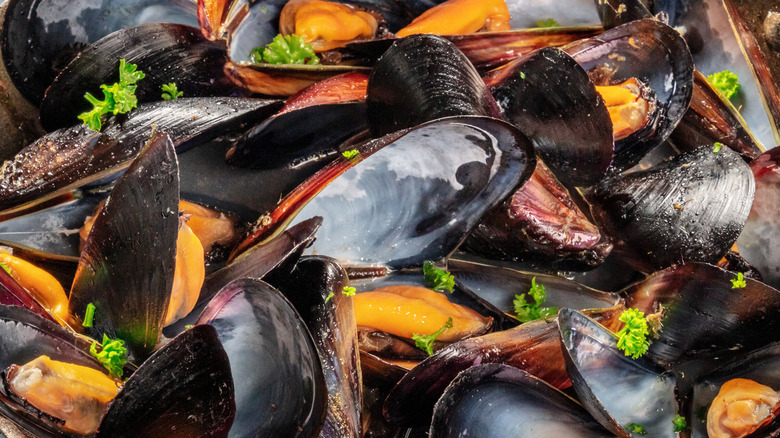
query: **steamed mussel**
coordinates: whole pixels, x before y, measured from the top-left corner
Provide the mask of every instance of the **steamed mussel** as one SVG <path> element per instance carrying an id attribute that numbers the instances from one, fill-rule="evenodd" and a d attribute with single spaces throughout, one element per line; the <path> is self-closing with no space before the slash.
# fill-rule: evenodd
<path id="1" fill-rule="evenodd" d="M 24 146 L 0 170 L 0 431 L 7 436 L 421 437 L 466 436 L 775 436 L 778 432 L 777 332 L 780 301 L 774 252 L 776 154 L 764 153 L 736 110 L 706 82 L 692 28 L 673 27 L 686 13 L 673 2 L 655 2 L 656 17 L 639 1 L 570 2 L 571 14 L 553 13 L 527 1 L 247 0 L 87 5 L 9 0 L 0 44 L 12 83 L 39 111 L 46 134 Z M 79 113 L 90 109 L 82 94 L 105 92 L 121 61 L 135 64 L 147 74 L 135 90 L 138 109 L 104 118 L 100 131 L 77 124 Z M 248 63 L 267 58 L 261 47 L 275 40 L 298 44 L 298 36 L 318 58 L 318 65 Z M 647 320 L 646 354 L 627 354 L 625 336 L 638 313 Z M 176 83 L 185 97 L 162 101 L 161 86 Z M 578 27 L 524 28 L 545 17 Z M 725 16 L 739 17 L 728 0 Z"/>

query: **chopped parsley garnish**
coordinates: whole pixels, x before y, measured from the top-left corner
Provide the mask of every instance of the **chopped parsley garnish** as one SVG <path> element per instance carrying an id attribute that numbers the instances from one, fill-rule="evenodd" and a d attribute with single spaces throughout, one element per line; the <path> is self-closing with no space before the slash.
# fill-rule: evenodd
<path id="1" fill-rule="evenodd" d="M 539 20 L 535 21 L 536 27 L 543 28 L 560 27 L 560 24 L 555 20 L 551 18 L 548 18 L 543 20 Z"/>
<path id="2" fill-rule="evenodd" d="M 743 288 L 747 287 L 746 286 L 746 282 L 744 278 L 743 273 L 739 272 L 737 275 L 737 278 L 729 280 L 732 282 L 732 289 Z"/>
<path id="3" fill-rule="evenodd" d="M 319 64 L 319 59 L 314 52 L 312 46 L 304 41 L 303 37 L 296 35 L 287 35 L 283 36 L 279 33 L 265 48 L 257 47 L 250 52 L 250 60 L 257 65 L 263 62 L 271 64 L 305 64 L 312 65 Z"/>
<path id="4" fill-rule="evenodd" d="M 625 428 L 629 431 L 633 433 L 636 433 L 640 435 L 646 435 L 647 433 L 645 426 L 635 423 L 629 423 Z"/>
<path id="5" fill-rule="evenodd" d="M 82 325 L 83 326 L 89 328 L 93 327 L 93 322 L 96 306 L 92 303 L 88 303 L 86 310 L 84 319 Z"/>
<path id="6" fill-rule="evenodd" d="M 104 96 L 104 100 L 99 100 L 87 91 L 84 98 L 93 105 L 93 109 L 78 116 L 89 128 L 99 132 L 102 128 L 101 116 L 110 113 L 114 115 L 126 113 L 137 107 L 138 100 L 134 93 L 137 87 L 136 83 L 145 77 L 144 73 L 137 70 L 137 65 L 126 63 L 125 59 L 121 59 L 119 67 L 119 82 L 115 83 L 110 86 L 104 84 L 100 86 Z"/>
<path id="7" fill-rule="evenodd" d="M 342 290 L 342 294 L 349 297 L 354 296 L 356 293 L 356 288 L 348 286 L 344 286 Z"/>
<path id="8" fill-rule="evenodd" d="M 195 326 L 193 325 L 185 325 L 185 330 L 189 330 L 193 328 Z"/>
<path id="9" fill-rule="evenodd" d="M 535 320 L 547 318 L 556 315 L 558 311 L 558 307 L 540 307 L 546 300 L 546 294 L 544 286 L 536 283 L 535 277 L 533 276 L 530 291 L 526 294 L 515 295 L 514 303 L 515 313 L 519 321 L 523 323 Z M 533 304 L 527 301 L 525 296 L 530 296 L 533 300 Z"/>
<path id="10" fill-rule="evenodd" d="M 3 270 L 10 275 L 12 275 L 11 269 L 8 266 L 8 265 L 3 262 L 0 262 L 0 268 L 1 266 Z"/>
<path id="11" fill-rule="evenodd" d="M 437 268 L 435 264 L 431 261 L 424 262 L 422 270 L 426 281 L 430 289 L 437 291 L 441 291 L 445 290 L 451 293 L 453 292 L 454 284 L 454 276 L 449 272 L 443 269 Z"/>
<path id="12" fill-rule="evenodd" d="M 333 298 L 335 294 L 334 293 L 332 290 L 327 297 L 326 296 L 325 303 L 326 303 L 331 299 Z"/>
<path id="13" fill-rule="evenodd" d="M 423 335 L 415 333 L 413 334 L 412 338 L 415 342 L 415 345 L 422 350 L 426 352 L 429 356 L 433 355 L 433 344 L 436 338 L 442 334 L 446 329 L 453 327 L 453 322 L 452 318 L 449 318 L 447 323 L 434 333 L 427 335 Z"/>
<path id="14" fill-rule="evenodd" d="M 348 159 L 352 159 L 357 156 L 358 156 L 359 153 L 357 149 L 353 149 L 351 150 L 343 151 L 341 155 Z"/>
<path id="15" fill-rule="evenodd" d="M 104 333 L 101 352 L 97 351 L 98 342 L 93 342 L 90 348 L 90 352 L 109 372 L 110 377 L 114 379 L 121 379 L 123 374 L 123 368 L 127 361 L 127 349 L 124 345 L 124 341 L 120 339 L 111 339 Z"/>
<path id="16" fill-rule="evenodd" d="M 706 77 L 710 83 L 724 98 L 729 99 L 737 93 L 742 88 L 738 81 L 738 75 L 728 70 L 725 70 L 708 76 Z"/>
<path id="17" fill-rule="evenodd" d="M 650 346 L 647 340 L 648 333 L 649 335 L 647 320 L 644 316 L 643 312 L 638 311 L 637 309 L 630 308 L 622 312 L 619 320 L 625 323 L 624 327 L 616 333 L 618 340 L 617 345 L 618 349 L 623 351 L 626 356 L 631 356 L 634 360 L 645 354 Z"/>
<path id="18" fill-rule="evenodd" d="M 162 99 L 167 101 L 170 100 L 174 100 L 179 98 L 183 96 L 183 92 L 179 91 L 176 83 L 168 83 L 161 86 L 162 91 L 163 91 L 162 95 Z"/>
<path id="19" fill-rule="evenodd" d="M 719 153 L 721 149 L 724 145 L 723 144 L 719 142 L 715 142 L 714 144 L 713 153 Z"/>
<path id="20" fill-rule="evenodd" d="M 520 72 L 520 75 L 521 79 L 525 79 L 526 77 L 525 73 L 524 72 Z"/>
<path id="21" fill-rule="evenodd" d="M 677 413 L 672 421 L 672 422 L 674 426 L 674 431 L 676 432 L 680 432 L 686 429 L 687 428 L 687 424 L 686 419 L 682 416 L 678 414 Z"/>

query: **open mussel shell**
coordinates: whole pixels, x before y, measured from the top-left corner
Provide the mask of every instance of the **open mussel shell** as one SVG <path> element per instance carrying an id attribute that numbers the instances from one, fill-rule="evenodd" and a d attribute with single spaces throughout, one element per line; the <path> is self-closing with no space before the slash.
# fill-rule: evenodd
<path id="1" fill-rule="evenodd" d="M 653 18 L 652 14 L 648 9 L 646 5 L 639 0 L 607 0 L 605 1 L 597 1 L 596 6 L 601 22 L 605 29 L 608 29 L 637 20 L 648 18 Z"/>
<path id="2" fill-rule="evenodd" d="M 780 203 L 778 203 L 778 193 L 780 193 L 780 148 L 774 148 L 761 155 L 749 164 L 755 178 L 756 188 L 754 201 L 743 230 L 736 243 L 740 254 L 756 268 L 761 274 L 765 283 L 776 288 L 780 288 L 780 254 L 775 243 L 780 239 L 780 226 L 776 221 Z"/>
<path id="3" fill-rule="evenodd" d="M 352 158 L 341 157 L 321 170 L 281 201 L 279 205 L 239 247 L 234 254 L 281 231 L 296 215 L 301 218 L 323 216 L 323 225 L 311 250 L 356 264 L 384 263 L 391 267 L 418 266 L 425 260 L 437 260 L 452 252 L 484 213 L 495 206 L 528 178 L 535 162 L 529 141 L 515 128 L 499 120 L 476 116 L 444 118 L 361 144 L 356 148 L 358 155 Z"/>
<path id="4" fill-rule="evenodd" d="M 626 261 L 637 269 L 649 272 L 675 264 L 696 261 L 715 263 L 726 253 L 738 237 L 747 218 L 753 199 L 755 183 L 749 167 L 738 154 L 726 147 L 715 153 L 711 146 L 696 149 L 646 170 L 613 176 L 604 180 L 587 195 L 595 221 L 604 233 L 615 240 L 616 249 L 627 255 Z"/>
<path id="5" fill-rule="evenodd" d="M 362 404 L 362 379 L 357 341 L 357 330 L 352 299 L 341 292 L 349 283 L 345 270 L 333 259 L 321 256 L 302 257 L 290 274 L 278 272 L 279 275 L 269 275 L 268 281 L 273 284 L 288 297 L 300 314 L 312 334 L 320 358 L 328 392 L 327 413 L 320 437 L 325 438 L 358 438 L 362 436 L 361 408 Z"/>
<path id="6" fill-rule="evenodd" d="M 119 60 L 123 59 L 138 66 L 138 70 L 145 73 L 145 77 L 138 82 L 135 93 L 139 103 L 162 101 L 162 85 L 174 82 L 185 97 L 228 96 L 239 88 L 224 74 L 224 66 L 228 59 L 224 42 L 209 42 L 197 28 L 184 25 L 167 23 L 149 23 L 124 29 L 107 36 L 84 50 L 60 73 L 47 90 L 41 106 L 41 120 L 43 127 L 49 131 L 71 126 L 79 122 L 77 116 L 92 109 L 92 105 L 84 98 L 85 91 L 101 98 L 101 85 L 116 83 Z"/>
<path id="7" fill-rule="evenodd" d="M 113 118 L 104 128 L 103 132 L 95 132 L 82 124 L 50 133 L 25 148 L 3 167 L 0 176 L 0 209 L 6 213 L 25 209 L 89 183 L 117 173 L 127 167 L 138 154 L 141 146 L 156 125 L 165 130 L 180 152 L 227 133 L 249 121 L 266 117 L 278 109 L 282 102 L 276 101 L 224 97 L 226 98 L 187 98 L 143 104 L 124 118 Z"/>
<path id="8" fill-rule="evenodd" d="M 375 65 L 368 83 L 367 100 L 369 120 L 373 135 L 377 137 L 442 117 L 468 115 L 499 116 L 498 108 L 479 74 L 464 55 L 450 42 L 440 36 L 420 34 L 407 37 L 395 42 Z"/>
<path id="9" fill-rule="evenodd" d="M 574 388 L 586 410 L 606 429 L 618 436 L 628 438 L 632 435 L 626 427 L 633 423 L 644 426 L 648 435 L 654 437 L 675 436 L 673 419 L 677 411 L 677 403 L 675 399 L 675 377 L 671 374 L 665 374 L 647 358 L 632 359 L 617 349 L 617 337 L 607 329 L 583 314 L 570 309 L 561 309 L 558 316 L 558 325 L 563 342 L 566 367 Z"/>
<path id="10" fill-rule="evenodd" d="M 109 0 L 101 2 L 75 2 L 68 0 L 14 0 L 8 2 L 1 36 L 3 59 L 14 84 L 29 101 L 36 105 L 42 100 L 44 92 L 58 73 L 84 48 L 111 33 L 127 27 L 149 22 L 170 22 L 197 26 L 197 20 L 192 2 L 185 0 Z"/>
<path id="11" fill-rule="evenodd" d="M 384 404 L 384 415 L 391 422 L 405 426 L 427 425 L 435 404 L 445 389 L 460 372 L 473 366 L 489 363 L 500 363 L 520 368 L 558 388 L 565 388 L 571 385 L 566 369 L 556 322 L 540 320 L 526 323 L 515 328 L 464 340 L 446 347 L 422 362 L 406 374 L 391 391 Z M 614 327 L 623 307 L 602 310 L 592 313 L 608 326 Z"/>
<path id="12" fill-rule="evenodd" d="M 281 436 L 298 437 L 314 437 L 321 427 L 325 412 L 327 392 L 320 363 L 314 343 L 300 316 L 280 292 L 261 280 L 246 278 L 234 281 L 223 288 L 210 302 L 199 318 L 198 324 L 208 324 L 214 327 L 229 359 L 231 372 L 238 382 L 235 389 L 236 417 L 230 433 L 231 437 Z"/>
<path id="13" fill-rule="evenodd" d="M 254 93 L 272 96 L 290 96 L 315 83 L 342 74 L 356 72 L 368 73 L 370 69 L 366 67 L 343 65 L 303 65 L 281 64 L 251 64 L 247 62 L 240 62 L 230 61 L 225 66 L 225 74 L 229 76 L 234 83 Z"/>
<path id="14" fill-rule="evenodd" d="M 614 157 L 613 128 L 607 108 L 587 74 L 571 56 L 556 48 L 544 48 L 515 60 L 508 64 L 487 74 L 485 80 L 500 107 L 505 118 L 531 138 L 537 152 L 561 182 L 568 187 L 589 186 L 599 182 L 605 175 Z"/>
<path id="15" fill-rule="evenodd" d="M 227 436 L 236 411 L 234 396 L 234 384 L 228 356 L 222 346 L 214 328 L 206 325 L 199 325 L 177 336 L 153 355 L 124 383 L 124 387 L 110 403 L 101 421 L 95 438 L 127 436 L 158 438 L 169 437 L 204 437 L 223 438 Z"/>
<path id="16" fill-rule="evenodd" d="M 718 141 L 737 152 L 748 162 L 758 156 L 762 150 L 753 135 L 747 128 L 747 124 L 740 114 L 728 99 L 722 99 L 701 72 L 695 70 L 693 95 L 690 106 L 680 123 L 670 136 L 670 140 L 679 150 L 691 150 L 704 145 L 711 145 Z"/>
<path id="17" fill-rule="evenodd" d="M 178 165 L 174 148 L 169 136 L 163 133 L 155 133 L 126 172 L 117 182 L 106 203 L 97 217 L 85 244 L 69 297 L 69 312 L 79 318 L 85 314 L 88 304 L 92 303 L 95 307 L 94 327 L 85 329 L 94 339 L 102 339 L 102 333 L 110 337 L 123 339 L 136 360 L 140 362 L 152 352 L 158 342 L 171 293 L 173 282 L 179 221 L 179 186 Z"/>
<path id="18" fill-rule="evenodd" d="M 510 366 L 498 364 L 489 364 L 471 368 L 462 372 L 447 388 L 437 403 L 435 408 L 429 436 L 433 438 L 464 437 L 520 437 L 524 436 L 569 437 L 607 437 L 611 435 L 597 423 L 580 404 L 545 382 L 524 371 Z"/>
<path id="19" fill-rule="evenodd" d="M 634 21 L 614 28 L 598 36 L 567 45 L 563 49 L 577 61 L 597 84 L 604 85 L 620 83 L 631 78 L 637 78 L 652 90 L 656 99 L 656 107 L 651 118 L 644 127 L 625 138 L 615 142 L 615 158 L 613 166 L 619 169 L 627 169 L 638 163 L 646 153 L 666 140 L 682 118 L 691 102 L 693 87 L 693 63 L 690 52 L 682 36 L 669 26 L 652 19 Z"/>
<path id="20" fill-rule="evenodd" d="M 780 292 L 758 281 L 747 278 L 745 288 L 734 288 L 731 280 L 736 278 L 736 274 L 710 265 L 690 262 L 658 272 L 621 292 L 625 298 L 627 307 L 636 308 L 648 315 L 661 310 L 661 327 L 659 337 L 651 342 L 649 350 L 656 362 L 668 367 L 699 358 L 710 362 L 727 359 L 774 341 L 780 341 L 780 324 L 774 316 L 780 308 Z"/>

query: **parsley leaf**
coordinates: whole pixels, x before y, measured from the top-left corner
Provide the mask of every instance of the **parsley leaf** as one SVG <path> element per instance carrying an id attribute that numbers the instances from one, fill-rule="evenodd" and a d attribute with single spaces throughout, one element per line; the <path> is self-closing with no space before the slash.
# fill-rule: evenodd
<path id="1" fill-rule="evenodd" d="M 357 149 L 353 149 L 351 150 L 343 151 L 342 154 L 345 158 L 350 159 L 354 158 L 354 157 L 358 156 L 359 153 Z"/>
<path id="2" fill-rule="evenodd" d="M 122 378 L 124 365 L 127 363 L 127 349 L 124 345 L 124 341 L 120 339 L 111 339 L 104 334 L 101 351 L 97 351 L 98 342 L 93 342 L 90 348 L 90 352 L 109 372 L 110 377 L 115 379 Z"/>
<path id="3" fill-rule="evenodd" d="M 540 307 L 546 300 L 546 292 L 544 286 L 536 283 L 535 277 L 533 276 L 530 291 L 526 294 L 515 295 L 514 303 L 515 313 L 519 321 L 523 323 L 535 320 L 547 318 L 556 315 L 558 311 L 558 307 Z M 533 303 L 526 301 L 526 296 L 530 296 L 533 300 Z"/>
<path id="4" fill-rule="evenodd" d="M 555 20 L 551 18 L 548 18 L 544 20 L 539 20 L 535 21 L 536 27 L 543 28 L 560 27 L 560 24 Z"/>
<path id="5" fill-rule="evenodd" d="M 93 323 L 94 315 L 96 307 L 93 303 L 88 303 L 86 310 L 84 319 L 82 325 L 83 326 L 88 328 L 93 327 Z"/>
<path id="6" fill-rule="evenodd" d="M 265 48 L 257 47 L 250 52 L 250 59 L 253 63 L 258 64 L 264 62 L 271 64 L 305 64 L 312 65 L 319 64 L 319 58 L 315 55 L 313 47 L 304 41 L 303 37 L 296 35 L 287 35 L 283 36 L 279 33 Z"/>
<path id="7" fill-rule="evenodd" d="M 162 99 L 167 101 L 170 100 L 174 100 L 182 97 L 184 93 L 178 90 L 176 83 L 168 83 L 161 86 L 162 91 L 163 91 L 162 95 Z"/>
<path id="8" fill-rule="evenodd" d="M 619 320 L 625 323 L 624 327 L 616 333 L 618 340 L 617 345 L 618 349 L 623 351 L 626 356 L 631 356 L 634 360 L 646 353 L 649 347 L 649 343 L 646 338 L 649 333 L 647 320 L 644 316 L 644 313 L 630 307 L 621 313 Z"/>
<path id="9" fill-rule="evenodd" d="M 723 98 L 729 99 L 737 93 L 742 88 L 738 81 L 738 75 L 728 70 L 725 70 L 708 76 L 706 77 L 710 83 Z"/>
<path id="10" fill-rule="evenodd" d="M 3 262 L 0 262 L 0 266 L 4 271 L 10 275 L 12 275 L 11 269 L 10 269 L 8 265 Z"/>
<path id="11" fill-rule="evenodd" d="M 746 286 L 746 282 L 744 278 L 743 273 L 739 272 L 737 275 L 737 278 L 729 280 L 732 282 L 732 289 L 743 288 L 747 287 Z"/>
<path id="12" fill-rule="evenodd" d="M 433 344 L 436 338 L 442 334 L 446 329 L 453 327 L 453 322 L 452 318 L 449 318 L 445 325 L 435 332 L 429 335 L 423 335 L 415 333 L 413 334 L 412 338 L 415 342 L 415 345 L 422 350 L 427 352 L 429 356 L 433 355 Z"/>
<path id="13" fill-rule="evenodd" d="M 342 294 L 349 297 L 354 296 L 356 293 L 356 288 L 348 286 L 344 286 L 342 290 Z"/>
<path id="14" fill-rule="evenodd" d="M 640 435 L 646 435 L 647 433 L 645 426 L 635 423 L 630 423 L 625 427 L 628 431 L 639 434 Z"/>
<path id="15" fill-rule="evenodd" d="M 422 270 L 427 283 L 430 289 L 437 291 L 441 291 L 445 290 L 451 293 L 453 292 L 454 284 L 454 277 L 450 272 L 436 267 L 433 261 L 425 261 Z"/>
<path id="16" fill-rule="evenodd" d="M 680 432 L 686 429 L 687 427 L 687 423 L 686 419 L 678 414 L 676 414 L 672 421 L 672 422 L 674 426 L 674 431 L 676 432 Z"/>
<path id="17" fill-rule="evenodd" d="M 721 149 L 724 145 L 723 144 L 719 142 L 715 142 L 713 145 L 714 147 L 712 151 L 714 152 L 712 153 L 719 153 Z"/>
<path id="18" fill-rule="evenodd" d="M 145 77 L 144 73 L 137 70 L 137 65 L 126 63 L 125 59 L 121 59 L 119 67 L 119 82 L 109 85 L 102 84 L 100 88 L 104 95 L 104 99 L 100 100 L 89 93 L 85 93 L 85 98 L 93 107 L 92 111 L 84 112 L 77 117 L 92 130 L 99 131 L 102 129 L 102 124 L 101 117 L 106 114 L 110 113 L 115 115 L 126 113 L 137 107 L 138 102 L 135 93 L 137 87 L 136 83 Z"/>

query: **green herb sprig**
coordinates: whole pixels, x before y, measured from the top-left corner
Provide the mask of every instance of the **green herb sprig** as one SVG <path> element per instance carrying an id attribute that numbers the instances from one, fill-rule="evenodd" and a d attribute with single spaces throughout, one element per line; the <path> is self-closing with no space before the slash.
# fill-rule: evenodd
<path id="1" fill-rule="evenodd" d="M 265 48 L 259 47 L 254 48 L 250 53 L 250 60 L 257 65 L 263 62 L 270 64 L 301 64 L 314 65 L 319 64 L 320 60 L 316 55 L 312 46 L 304 41 L 303 37 L 296 35 L 287 35 L 283 36 L 279 33 Z"/>
<path id="2" fill-rule="evenodd" d="M 90 348 L 90 352 L 109 372 L 110 377 L 116 379 L 121 379 L 123 375 L 123 368 L 127 361 L 127 349 L 123 340 L 119 339 L 111 339 L 104 333 L 101 351 L 97 351 L 98 342 L 93 342 Z"/>
<path id="3" fill-rule="evenodd" d="M 113 84 L 109 86 L 104 84 L 100 87 L 104 95 L 104 100 L 99 100 L 87 91 L 84 98 L 93 105 L 93 109 L 78 116 L 90 129 L 97 131 L 102 130 L 102 116 L 110 113 L 114 115 L 126 113 L 137 107 L 138 102 L 135 93 L 137 86 L 137 82 L 144 78 L 145 74 L 141 71 L 137 71 L 137 65 L 126 63 L 125 59 L 120 59 L 119 72 L 119 82 Z"/>
<path id="4" fill-rule="evenodd" d="M 707 79 L 720 95 L 726 99 L 731 99 L 742 88 L 738 81 L 738 75 L 728 70 L 724 70 L 707 76 Z"/>
<path id="5" fill-rule="evenodd" d="M 743 273 L 739 272 L 736 278 L 730 280 L 732 284 L 732 289 L 743 288 L 747 287 L 746 286 L 746 281 L 745 281 Z"/>
<path id="6" fill-rule="evenodd" d="M 645 426 L 635 423 L 631 423 L 626 426 L 627 430 L 634 433 L 641 435 L 646 435 L 647 433 Z"/>
<path id="7" fill-rule="evenodd" d="M 449 272 L 443 269 L 437 268 L 435 264 L 431 261 L 424 262 L 422 270 L 427 283 L 430 289 L 437 291 L 443 291 L 445 290 L 451 293 L 453 292 L 454 284 L 454 276 Z"/>
<path id="8" fill-rule="evenodd" d="M 546 292 L 544 286 L 536 283 L 536 278 L 533 276 L 530 291 L 526 294 L 515 295 L 514 304 L 515 313 L 518 319 L 522 323 L 540 319 L 544 319 L 556 315 L 558 311 L 558 307 L 541 307 L 546 300 Z M 534 302 L 527 301 L 526 296 L 530 296 Z"/>
<path id="9" fill-rule="evenodd" d="M 535 22 L 536 26 L 537 27 L 541 28 L 545 28 L 560 27 L 560 25 L 557 21 L 552 18 L 548 18 L 543 20 L 538 20 Z"/>
<path id="10" fill-rule="evenodd" d="M 616 333 L 618 339 L 617 346 L 619 350 L 623 351 L 626 356 L 630 356 L 635 360 L 646 353 L 649 347 L 649 343 L 647 337 L 649 333 L 647 320 L 644 315 L 644 313 L 632 308 L 630 308 L 622 312 L 619 320 L 625 323 L 624 327 Z"/>
<path id="11" fill-rule="evenodd" d="M 162 99 L 167 101 L 171 100 L 175 100 L 183 96 L 184 93 L 181 91 L 179 91 L 176 83 L 168 83 L 161 86 L 162 91 L 163 91 L 162 95 Z"/>
<path id="12" fill-rule="evenodd" d="M 88 303 L 85 313 L 85 316 L 82 325 L 84 327 L 90 328 L 93 327 L 94 313 L 95 315 L 96 306 L 92 303 Z"/>
<path id="13" fill-rule="evenodd" d="M 687 427 L 687 423 L 686 418 L 678 414 L 676 414 L 672 421 L 672 422 L 674 426 L 674 431 L 676 432 L 680 432 L 686 429 Z"/>
<path id="14" fill-rule="evenodd" d="M 433 355 L 433 344 L 436 338 L 438 337 L 446 330 L 453 327 L 453 322 L 452 318 L 449 318 L 445 325 L 435 332 L 431 334 L 427 335 L 423 335 L 415 333 L 413 334 L 412 338 L 415 342 L 415 345 L 422 350 L 426 352 L 429 356 Z"/>

